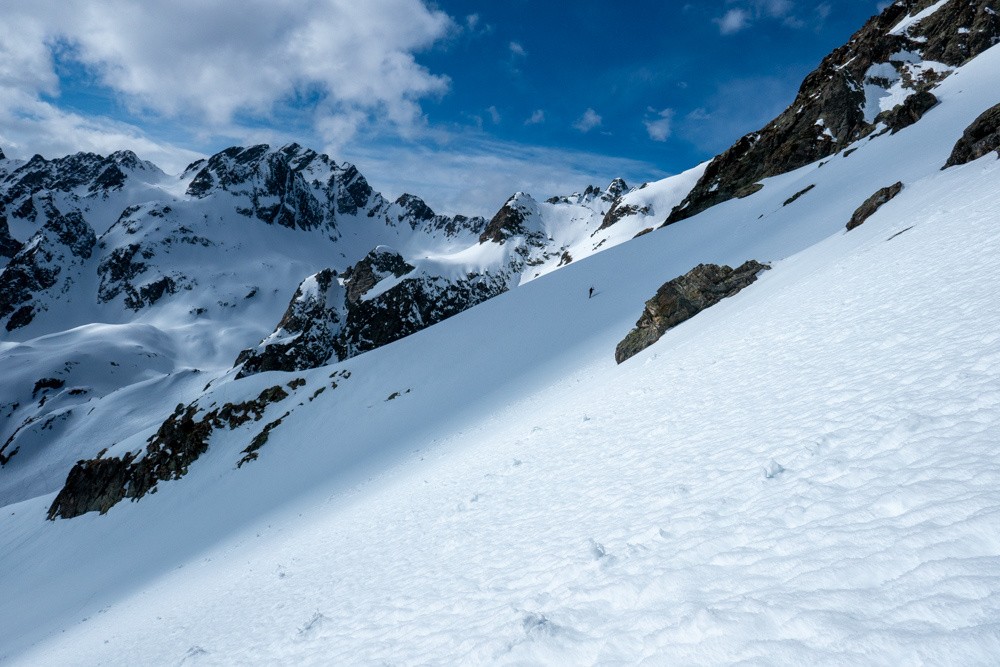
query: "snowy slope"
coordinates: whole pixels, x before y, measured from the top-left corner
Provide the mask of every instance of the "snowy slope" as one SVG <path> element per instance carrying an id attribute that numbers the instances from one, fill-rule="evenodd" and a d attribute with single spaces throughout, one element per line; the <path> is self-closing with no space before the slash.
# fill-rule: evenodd
<path id="1" fill-rule="evenodd" d="M 313 340 L 312 365 L 361 352 L 407 334 L 515 286 L 534 275 L 555 270 L 565 245 L 580 259 L 621 242 L 665 215 L 691 184 L 687 173 L 630 193 L 623 187 L 563 198 L 560 203 L 543 205 L 531 246 L 518 234 L 498 244 L 479 241 L 484 218 L 436 216 L 419 198 L 406 194 L 392 203 L 373 191 L 356 168 L 293 144 L 277 149 L 261 146 L 228 149 L 192 165 L 179 177 L 171 177 L 127 152 L 103 157 L 83 153 L 49 162 L 38 156 L 25 163 L 0 159 L 0 217 L 5 209 L 15 238 L 26 245 L 0 275 L 0 361 L 0 505 L 58 490 L 72 465 L 141 432 L 155 430 L 176 403 L 194 397 L 206 383 L 229 372 L 241 351 L 264 348 L 283 334 L 279 321 L 298 288 L 324 270 L 342 276 L 381 244 L 397 248 L 414 266 L 400 292 L 430 304 L 414 316 L 392 312 L 402 298 L 386 298 L 345 325 L 346 341 Z M 604 215 L 619 199 L 639 199 L 657 203 L 631 212 L 615 225 L 597 232 Z M 368 302 L 397 286 L 400 280 L 382 280 L 364 295 Z M 331 309 L 348 321 L 348 305 L 343 299 Z M 434 306 L 449 297 L 446 309 Z"/>
<path id="2" fill-rule="evenodd" d="M 1000 462 L 995 444 L 1000 434 L 1000 318 L 991 279 L 1000 273 L 1000 165 L 994 156 L 940 171 L 961 131 L 998 98 L 999 49 L 993 48 L 952 74 L 934 91 L 941 103 L 908 129 L 860 141 L 855 151 L 764 181 L 764 189 L 553 272 L 415 335 L 332 366 L 293 373 L 264 373 L 237 381 L 221 377 L 197 400 L 202 409 L 250 398 L 277 384 L 290 396 L 267 407 L 261 419 L 219 433 L 181 481 L 160 483 L 154 495 L 70 520 L 43 522 L 54 493 L 6 506 L 0 519 L 1 659 L 22 664 L 246 663 L 578 663 L 885 662 L 989 663 L 1000 651 Z M 621 367 L 614 364 L 613 351 L 659 284 L 706 260 L 734 265 L 751 257 L 774 265 L 749 289 L 688 321 Z M 899 180 L 905 190 L 854 232 L 842 230 L 854 209 L 876 189 Z M 248 443 L 278 418 L 256 460 L 236 468 Z M 109 456 L 143 448 L 149 429 L 116 442 Z"/>

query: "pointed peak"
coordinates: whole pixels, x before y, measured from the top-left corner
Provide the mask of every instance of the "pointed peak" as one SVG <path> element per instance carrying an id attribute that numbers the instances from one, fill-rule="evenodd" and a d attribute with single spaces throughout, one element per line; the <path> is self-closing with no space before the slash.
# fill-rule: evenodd
<path id="1" fill-rule="evenodd" d="M 612 197 L 616 198 L 629 191 L 629 188 L 625 180 L 619 177 L 612 180 L 606 189 L 605 192 Z"/>
<path id="2" fill-rule="evenodd" d="M 414 195 L 403 193 L 394 203 L 402 208 L 416 220 L 414 221 L 420 221 L 432 219 L 435 215 L 432 209 L 420 198 Z"/>

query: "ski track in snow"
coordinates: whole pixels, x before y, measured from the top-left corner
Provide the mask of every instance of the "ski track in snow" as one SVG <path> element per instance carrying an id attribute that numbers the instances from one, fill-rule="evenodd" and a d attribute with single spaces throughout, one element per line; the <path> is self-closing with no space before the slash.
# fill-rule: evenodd
<path id="1" fill-rule="evenodd" d="M 987 664 L 1000 655 L 1000 311 L 993 279 L 1000 274 L 1000 209 L 991 196 L 999 171 L 993 162 L 966 166 L 971 182 L 949 208 L 939 205 L 955 179 L 924 188 L 892 225 L 874 218 L 849 235 L 837 235 L 776 266 L 751 288 L 667 334 L 660 342 L 615 370 L 593 358 L 552 386 L 499 409 L 491 419 L 427 450 L 426 459 L 370 488 L 354 503 L 335 498 L 294 507 L 307 518 L 280 523 L 242 546 L 221 546 L 19 658 L 26 664 L 644 664 L 784 663 Z"/>

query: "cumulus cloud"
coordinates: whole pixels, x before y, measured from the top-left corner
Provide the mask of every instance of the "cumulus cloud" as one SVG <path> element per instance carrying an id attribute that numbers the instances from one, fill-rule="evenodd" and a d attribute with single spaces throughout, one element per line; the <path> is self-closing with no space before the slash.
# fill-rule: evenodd
<path id="1" fill-rule="evenodd" d="M 587 133 L 593 129 L 600 126 L 602 122 L 602 118 L 593 108 L 588 108 L 578 120 L 573 125 L 574 128 L 583 133 Z"/>
<path id="2" fill-rule="evenodd" d="M 651 108 L 647 110 L 655 116 L 652 118 L 647 118 L 644 122 L 648 135 L 652 140 L 660 142 L 666 141 L 672 135 L 672 124 L 675 113 L 673 109 L 664 109 L 658 112 Z"/>
<path id="3" fill-rule="evenodd" d="M 211 132 L 230 133 L 244 118 L 268 118 L 309 98 L 315 114 L 314 129 L 328 142 L 343 144 L 366 126 L 384 124 L 403 134 L 421 124 L 420 100 L 445 93 L 450 81 L 416 63 L 414 52 L 427 48 L 457 28 L 448 16 L 416 0 L 369 0 L 362 4 L 347 0 L 177 0 L 151 3 L 138 0 L 34 0 L 5 7 L 0 30 L 0 114 L 72 127 L 75 118 L 58 107 L 60 84 L 57 67 L 60 60 L 83 68 L 96 84 L 106 89 L 135 116 L 182 120 Z"/>

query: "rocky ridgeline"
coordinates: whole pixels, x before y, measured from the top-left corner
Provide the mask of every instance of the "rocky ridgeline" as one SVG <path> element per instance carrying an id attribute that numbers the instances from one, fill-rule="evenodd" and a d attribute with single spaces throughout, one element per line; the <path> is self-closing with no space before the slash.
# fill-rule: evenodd
<path id="1" fill-rule="evenodd" d="M 228 403 L 219 408 L 206 411 L 201 409 L 196 402 L 186 406 L 178 405 L 174 412 L 148 441 L 145 450 L 139 453 L 128 452 L 121 456 L 79 461 L 71 470 L 63 487 L 54 500 L 48 512 L 48 519 L 71 518 L 93 511 L 103 514 L 120 501 L 128 498 L 136 501 L 148 493 L 155 492 L 158 482 L 182 478 L 187 473 L 189 465 L 207 451 L 212 434 L 222 429 L 234 430 L 252 421 L 260 421 L 269 404 L 280 402 L 290 395 L 284 388 L 276 385 L 261 392 L 256 399 L 239 403 Z M 272 421 L 261 432 L 265 437 L 276 425 Z M 289 388 L 293 390 L 305 382 L 301 380 L 290 383 Z M 255 452 L 244 450 L 247 455 Z"/>
<path id="2" fill-rule="evenodd" d="M 756 281 L 758 273 L 771 268 L 752 259 L 735 269 L 725 265 L 701 264 L 686 273 L 663 284 L 646 304 L 644 310 L 635 327 L 618 345 L 615 352 L 616 362 L 620 364 L 655 343 L 667 331 L 726 298 L 735 294 Z"/>
<path id="3" fill-rule="evenodd" d="M 291 371 L 312 368 L 353 357 L 395 341 L 442 321 L 507 290 L 509 276 L 500 274 L 469 274 L 461 278 L 446 278 L 419 272 L 391 248 L 380 246 L 340 276 L 333 269 L 326 269 L 306 279 L 298 288 L 274 333 L 254 348 L 244 350 L 235 361 L 241 367 L 238 378 L 273 370 Z"/>
<path id="4" fill-rule="evenodd" d="M 430 237 L 450 238 L 465 235 L 474 240 L 486 223 L 478 217 L 436 215 L 419 197 L 405 194 L 392 203 L 374 191 L 353 164 L 338 164 L 326 156 L 293 144 L 274 150 L 265 145 L 231 148 L 189 166 L 183 175 L 187 199 L 153 199 L 167 195 L 158 185 L 170 179 L 156 167 L 125 150 L 105 157 L 85 152 L 49 161 L 37 155 L 24 163 L 0 158 L 0 257 L 9 260 L 0 266 L 0 322 L 10 331 L 30 324 L 38 312 L 56 308 L 65 300 L 106 305 L 118 302 L 128 311 L 138 312 L 181 290 L 192 290 L 202 282 L 197 270 L 178 271 L 170 251 L 188 245 L 204 248 L 202 267 L 222 263 L 225 241 L 238 242 L 239 233 L 232 224 L 245 216 L 266 224 L 304 231 L 320 231 L 334 244 L 342 232 L 337 225 L 366 223 L 365 234 L 374 240 L 398 228 Z M 72 247 L 68 253 L 56 247 L 69 221 L 76 226 L 82 242 L 100 234 L 93 261 L 81 263 L 70 258 L 90 259 L 91 252 Z M 57 275 L 69 276 L 70 270 L 96 275 L 97 280 L 76 281 L 98 286 L 96 294 L 76 294 L 69 284 L 55 280 Z M 21 228 L 35 226 L 38 232 L 22 244 L 10 235 L 10 220 L 19 220 Z M 215 224 L 221 210 L 224 225 Z M 303 237 L 303 243 L 314 244 L 315 240 Z M 62 259 L 74 265 L 61 266 Z"/>
<path id="5" fill-rule="evenodd" d="M 917 121 L 938 102 L 931 91 L 949 72 L 1000 41 L 1000 16 L 991 0 L 950 0 L 929 16 L 911 26 L 895 30 L 906 18 L 932 6 L 937 0 L 898 0 L 870 20 L 849 42 L 829 55 L 805 79 L 794 101 L 783 113 L 759 131 L 744 136 L 722 154 L 714 158 L 693 190 L 668 216 L 666 224 L 685 219 L 719 203 L 754 192 L 762 179 L 785 173 L 846 149 L 849 145 L 877 131 L 898 131 Z M 880 111 L 866 93 L 866 86 L 870 89 L 898 87 L 911 94 L 896 108 Z"/>

